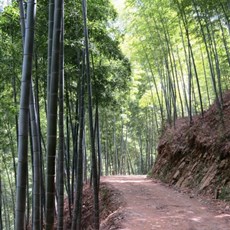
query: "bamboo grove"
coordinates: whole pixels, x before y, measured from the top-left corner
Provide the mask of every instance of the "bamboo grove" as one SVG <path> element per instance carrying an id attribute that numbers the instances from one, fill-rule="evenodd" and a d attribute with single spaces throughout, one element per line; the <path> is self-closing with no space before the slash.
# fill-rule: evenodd
<path id="1" fill-rule="evenodd" d="M 0 104 L 0 139 L 0 229 L 64 229 L 64 208 L 70 222 L 69 229 L 81 229 L 82 192 L 85 183 L 91 184 L 94 196 L 94 228 L 99 230 L 99 202 L 100 176 L 115 174 L 147 174 L 154 162 L 158 138 L 167 124 L 174 126 L 176 118 L 188 116 L 192 126 L 193 115 L 202 114 L 214 100 L 219 108 L 221 120 L 222 94 L 230 88 L 229 74 L 230 56 L 229 52 L 230 14 L 230 6 L 227 0 L 214 1 L 190 0 L 125 0 L 123 5 L 118 6 L 120 20 L 111 2 L 104 0 L 78 0 L 65 2 L 61 0 L 38 1 L 32 0 L 17 0 L 0 12 Z"/>
<path id="2" fill-rule="evenodd" d="M 160 128 L 163 120 L 172 125 L 178 117 L 182 117 L 189 116 L 191 124 L 193 115 L 199 114 L 203 114 L 206 108 L 215 100 L 221 114 L 223 92 L 229 89 L 229 12 L 230 6 L 228 2 L 224 0 L 218 1 L 186 0 L 158 1 L 151 2 L 147 0 L 137 1 L 127 0 L 123 16 L 127 22 L 127 25 L 129 33 L 125 34 L 129 49 L 133 47 L 130 53 L 131 62 L 137 64 L 136 71 L 136 81 L 139 81 L 138 76 L 145 85 L 147 89 L 142 91 L 140 104 L 145 107 L 152 107 L 158 118 Z"/>
<path id="3" fill-rule="evenodd" d="M 68 215 L 71 220 L 71 229 L 81 229 L 81 216 L 83 184 L 87 182 L 92 184 L 94 196 L 94 219 L 95 229 L 99 229 L 99 202 L 98 197 L 101 169 L 101 156 L 99 116 L 99 110 L 120 103 L 117 95 L 124 97 L 128 89 L 130 70 L 129 62 L 120 51 L 117 40 L 119 35 L 110 24 L 115 20 L 116 13 L 110 2 L 104 1 L 74 1 L 65 3 L 59 0 L 55 1 L 51 0 L 48 6 L 45 1 L 35 2 L 34 0 L 14 2 L 3 10 L 0 16 L 1 26 L 1 83 L 1 118 L 3 141 L 1 148 L 1 173 L 7 176 L 0 177 L 1 203 L 0 229 L 54 229 L 64 229 L 64 203 L 68 210 Z"/>

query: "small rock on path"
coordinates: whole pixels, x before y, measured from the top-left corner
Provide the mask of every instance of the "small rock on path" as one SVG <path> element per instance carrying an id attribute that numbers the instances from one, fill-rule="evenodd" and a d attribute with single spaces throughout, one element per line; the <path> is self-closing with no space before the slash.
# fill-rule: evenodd
<path id="1" fill-rule="evenodd" d="M 230 214 L 226 213 L 220 213 L 216 211 L 207 204 L 201 203 L 198 199 L 189 197 L 187 194 L 180 193 L 169 187 L 165 186 L 150 179 L 146 179 L 146 176 L 136 176 L 118 176 L 102 177 L 102 181 L 112 185 L 123 194 L 126 204 L 121 214 L 124 215 L 124 219 L 122 220 L 120 229 L 127 230 L 203 230 L 230 230 Z"/>

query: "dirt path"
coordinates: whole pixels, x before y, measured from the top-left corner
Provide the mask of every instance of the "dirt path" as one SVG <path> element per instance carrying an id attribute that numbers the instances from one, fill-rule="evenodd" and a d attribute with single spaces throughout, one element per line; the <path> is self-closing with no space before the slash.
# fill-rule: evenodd
<path id="1" fill-rule="evenodd" d="M 181 193 L 171 188 L 146 178 L 146 176 L 112 176 L 110 177 L 103 177 L 102 181 L 112 185 L 123 194 L 126 204 L 123 210 L 124 220 L 122 220 L 120 229 L 127 230 L 149 230 L 153 229 L 166 230 L 230 230 L 230 214 L 223 212 L 217 211 L 215 207 L 200 201 L 196 198 L 190 198 L 188 194 Z M 108 229 L 114 229 L 113 227 Z"/>

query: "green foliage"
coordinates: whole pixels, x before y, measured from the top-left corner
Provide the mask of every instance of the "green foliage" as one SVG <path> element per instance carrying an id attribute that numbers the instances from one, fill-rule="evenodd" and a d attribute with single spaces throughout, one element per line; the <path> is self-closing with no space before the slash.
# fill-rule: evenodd
<path id="1" fill-rule="evenodd" d="M 20 83 L 22 68 L 22 39 L 20 27 L 20 19 L 18 6 L 18 2 L 14 2 L 11 6 L 6 7 L 0 15 L 0 65 L 1 69 L 0 76 L 0 101 L 1 105 L 0 112 L 1 135 L 0 156 L 0 165 L 4 175 L 2 179 L 5 185 L 4 192 L 6 201 L 10 197 L 14 197 L 15 172 L 14 163 L 18 159 L 15 155 L 17 144 L 17 128 L 16 124 L 17 120 L 20 89 Z M 108 106 L 113 111 L 118 110 L 128 91 L 130 78 L 130 64 L 128 60 L 121 51 L 119 44 L 120 34 L 116 31 L 114 21 L 117 15 L 112 5 L 109 1 L 99 0 L 101 1 L 88 1 L 88 19 L 90 42 L 90 54 L 92 59 L 91 68 L 92 75 L 93 99 L 94 103 L 98 102 L 99 106 L 104 107 Z M 78 123 L 78 116 L 76 106 L 78 102 L 78 96 L 79 80 L 84 64 L 82 60 L 82 51 L 84 47 L 83 23 L 81 1 L 70 1 L 65 6 L 65 30 L 64 34 L 65 76 L 65 82 L 66 86 L 65 90 L 66 102 L 65 112 L 69 120 L 65 122 L 69 128 L 68 133 L 72 132 L 71 128 Z M 32 77 L 34 82 L 36 102 L 39 108 L 40 123 L 42 139 L 41 147 L 43 166 L 45 164 L 47 125 L 46 105 L 47 69 L 47 50 L 48 20 L 48 6 L 46 1 L 42 0 L 37 2 L 37 16 L 35 32 L 35 39 L 33 72 Z M 28 201 L 31 201 L 32 193 L 33 175 L 31 162 L 29 159 L 29 182 L 28 187 L 29 194 Z M 69 165 L 71 168 L 74 151 L 74 145 L 75 141 L 73 132 L 72 135 L 73 140 L 68 140 L 70 152 Z M 13 226 L 13 216 L 14 204 L 8 206 L 10 214 L 10 221 Z M 12 186 L 13 190 L 11 196 L 8 192 Z M 31 206 L 29 206 L 27 211 L 31 211 Z M 47 172 L 45 167 L 43 172 Z"/>
<path id="2" fill-rule="evenodd" d="M 210 76 L 213 70 L 217 82 L 218 72 L 220 68 L 221 82 L 224 90 L 229 89 L 229 81 L 227 80 L 229 73 L 228 49 L 229 49 L 228 23 L 229 8 L 226 1 L 217 2 L 213 1 L 206 2 L 197 0 L 191 1 L 180 1 L 176 0 L 172 1 L 154 1 L 154 3 L 148 0 L 138 1 L 128 0 L 125 12 L 123 16 L 127 20 L 126 27 L 127 32 L 123 46 L 125 51 L 129 50 L 130 60 L 139 64 L 133 66 L 133 71 L 134 77 L 137 72 L 143 71 L 142 75 L 141 86 L 138 90 L 143 97 L 140 100 L 140 105 L 148 106 L 150 103 L 155 105 L 160 103 L 156 99 L 156 90 L 163 92 L 160 96 L 164 109 L 175 103 L 178 116 L 188 115 L 187 110 L 185 108 L 188 98 L 188 76 L 190 70 L 192 75 L 192 113 L 195 114 L 201 110 L 198 100 L 198 86 L 201 90 L 204 108 L 207 108 L 216 97 Z M 203 27 L 205 37 L 208 42 L 208 51 L 210 52 L 211 64 L 208 62 L 207 51 L 201 31 L 202 29 L 199 23 L 199 19 Z M 189 49 L 192 49 L 194 57 L 194 61 L 187 59 L 191 56 Z M 197 73 L 200 87 L 195 79 L 196 72 Z M 195 9 L 195 5 L 198 5 L 198 15 Z M 175 101 L 174 103 L 172 94 L 172 89 L 174 93 Z M 188 45 L 188 39 L 190 39 L 191 48 Z M 170 114 L 174 108 L 168 108 Z M 155 79 L 156 85 L 150 83 Z M 214 69 L 210 70 L 210 65 Z M 186 113 L 182 114 L 183 109 Z M 187 38 L 187 32 L 190 36 Z M 218 94 L 222 93 L 218 90 Z M 175 78 L 177 78 L 178 84 Z"/>
<path id="3" fill-rule="evenodd" d="M 206 109 L 216 97 L 211 76 L 213 70 L 216 82 L 219 73 L 222 89 L 226 90 L 230 88 L 229 21 L 230 12 L 227 0 L 216 1 L 186 0 L 151 0 L 127 0 L 122 12 L 116 12 L 110 1 L 102 0 L 87 0 L 88 16 L 89 44 L 92 78 L 93 104 L 98 103 L 100 112 L 102 158 L 103 172 L 111 173 L 145 173 L 150 172 L 156 153 L 157 140 L 165 124 L 181 116 L 187 116 L 190 109 L 193 115 L 198 114 L 201 110 L 199 99 L 199 85 L 201 92 L 203 105 Z M 4 173 L 9 171 L 9 178 L 4 174 L 3 179 L 5 186 L 4 191 L 10 191 L 10 184 L 14 185 L 14 179 L 13 154 L 17 148 L 16 123 L 20 90 L 20 82 L 22 66 L 22 41 L 20 29 L 18 3 L 14 2 L 0 14 L 0 104 L 0 122 L 1 126 L 0 165 Z M 70 1 L 65 4 L 64 25 L 65 30 L 64 34 L 65 108 L 66 124 L 68 136 L 69 166 L 74 167 L 73 155 L 76 142 L 76 131 L 79 120 L 78 108 L 79 96 L 79 78 L 84 71 L 85 65 L 83 59 L 84 39 L 81 1 Z M 47 60 L 48 8 L 47 1 L 42 0 L 37 2 L 37 16 L 35 40 L 33 79 L 35 86 L 35 94 L 39 104 L 41 132 L 43 138 L 42 151 L 45 156 L 47 118 L 46 114 Z M 191 87 L 191 108 L 189 108 L 189 87 Z M 118 13 L 125 21 L 117 20 Z M 88 120 L 86 120 L 86 134 L 88 134 Z M 86 137 L 86 150 L 88 151 L 88 138 Z M 188 84 L 191 75 L 191 86 Z M 216 93 L 220 94 L 219 87 Z M 29 167 L 31 181 L 31 171 Z"/>
<path id="4" fill-rule="evenodd" d="M 218 198 L 226 201 L 230 201 L 230 186 L 228 185 L 224 186 L 223 186 L 220 191 L 219 194 Z"/>

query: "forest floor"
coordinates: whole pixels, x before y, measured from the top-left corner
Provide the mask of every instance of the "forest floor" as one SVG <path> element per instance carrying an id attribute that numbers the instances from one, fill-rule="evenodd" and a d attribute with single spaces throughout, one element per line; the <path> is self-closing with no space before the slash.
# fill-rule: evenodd
<path id="1" fill-rule="evenodd" d="M 109 215 L 102 223 L 100 229 L 107 230 L 111 229 L 136 230 L 149 230 L 153 229 L 166 230 L 230 230 L 230 204 L 219 200 L 215 200 L 209 197 L 200 196 L 194 194 L 188 190 L 184 191 L 176 189 L 159 181 L 151 179 L 147 179 L 146 176 L 110 176 L 108 177 L 102 177 L 101 182 L 102 180 L 104 186 L 107 186 L 114 191 L 115 196 L 113 198 L 119 205 L 116 210 Z"/>

